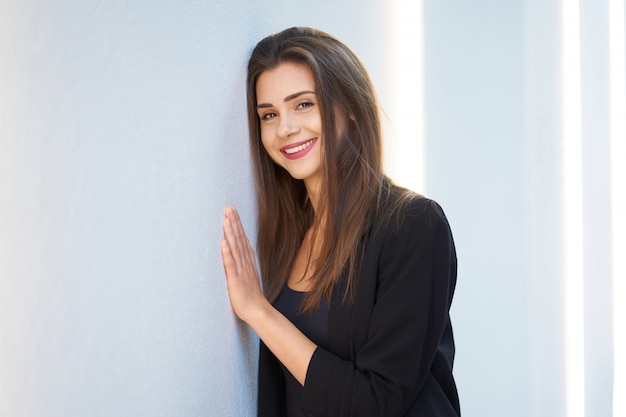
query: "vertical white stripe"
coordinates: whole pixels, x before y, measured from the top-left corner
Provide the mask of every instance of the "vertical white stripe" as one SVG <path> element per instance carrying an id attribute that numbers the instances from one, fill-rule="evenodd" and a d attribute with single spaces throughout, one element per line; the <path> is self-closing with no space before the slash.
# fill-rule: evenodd
<path id="1" fill-rule="evenodd" d="M 609 14 L 610 94 L 611 168 L 612 248 L 613 297 L 613 360 L 614 376 L 613 399 L 613 416 L 617 417 L 626 416 L 626 336 L 626 224 L 626 73 L 624 5 L 624 0 L 609 0 Z"/>
<path id="2" fill-rule="evenodd" d="M 423 0 L 395 0 L 395 15 L 396 75 L 395 79 L 396 109 L 395 121 L 397 140 L 397 152 L 395 156 L 396 170 L 396 179 L 401 185 L 420 192 L 424 191 L 424 175 L 425 169 L 424 146 L 424 114 L 423 81 Z"/>
<path id="3" fill-rule="evenodd" d="M 566 408 L 568 417 L 585 416 L 584 364 L 584 306 L 583 289 L 584 285 L 583 268 L 583 216 L 582 199 L 581 86 L 580 63 L 580 16 L 578 0 L 562 0 L 562 45 L 563 151 L 563 178 L 564 264 L 566 352 Z"/>

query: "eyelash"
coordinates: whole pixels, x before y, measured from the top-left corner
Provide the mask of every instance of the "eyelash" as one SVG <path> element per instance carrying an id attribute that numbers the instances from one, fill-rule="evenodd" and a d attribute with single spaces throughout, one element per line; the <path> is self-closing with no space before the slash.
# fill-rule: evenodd
<path id="1" fill-rule="evenodd" d="M 265 113 L 260 116 L 260 119 L 264 121 L 270 120 L 276 117 L 276 112 L 271 111 L 266 113 Z M 296 107 L 296 109 L 306 109 L 314 105 L 314 103 L 310 101 L 303 101 L 305 102 L 298 103 Z"/>

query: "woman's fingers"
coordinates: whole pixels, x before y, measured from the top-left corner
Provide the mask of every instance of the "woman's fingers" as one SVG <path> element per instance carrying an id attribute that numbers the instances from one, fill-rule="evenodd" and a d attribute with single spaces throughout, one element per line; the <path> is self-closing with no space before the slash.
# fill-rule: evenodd
<path id="1" fill-rule="evenodd" d="M 229 219 L 235 237 L 239 240 L 245 239 L 245 233 L 238 213 L 234 207 L 231 206 L 226 208 L 225 213 L 227 219 Z"/>
<path id="2" fill-rule="evenodd" d="M 241 240 L 241 236 L 237 234 L 232 220 L 228 218 L 224 218 L 224 237 L 228 244 L 231 255 L 236 263 L 240 264 L 244 255 L 242 254 L 243 243 Z"/>
<path id="3" fill-rule="evenodd" d="M 220 246 L 231 304 L 235 313 L 239 317 L 245 320 L 258 304 L 265 301 L 260 286 L 255 254 L 246 235 L 236 210 L 228 206 L 225 210 L 225 216 L 223 223 L 224 238 L 221 242 Z"/>
<path id="4" fill-rule="evenodd" d="M 238 273 L 242 273 L 245 271 L 256 270 L 256 259 L 254 251 L 246 235 L 237 211 L 232 207 L 225 208 L 225 217 L 223 225 L 224 231 L 224 238 L 227 243 L 229 252 Z"/>
<path id="5" fill-rule="evenodd" d="M 254 252 L 245 232 L 238 213 L 234 207 L 230 206 L 225 209 L 225 213 L 226 217 L 224 222 L 226 238 L 231 246 L 231 249 L 237 257 L 237 262 L 254 262 Z"/>
<path id="6" fill-rule="evenodd" d="M 231 276 L 236 273 L 236 265 L 232 256 L 228 242 L 225 239 L 221 241 L 220 249 L 221 247 L 221 253 L 225 271 L 227 276 Z"/>

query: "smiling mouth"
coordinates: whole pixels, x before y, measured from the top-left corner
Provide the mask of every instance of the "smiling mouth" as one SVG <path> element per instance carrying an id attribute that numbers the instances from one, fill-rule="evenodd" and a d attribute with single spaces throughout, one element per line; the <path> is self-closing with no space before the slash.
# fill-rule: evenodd
<path id="1" fill-rule="evenodd" d="M 315 142 L 316 142 L 317 138 L 313 138 L 300 143 L 295 144 L 286 146 L 281 148 L 281 152 L 287 157 L 291 159 L 298 158 L 305 155 Z"/>

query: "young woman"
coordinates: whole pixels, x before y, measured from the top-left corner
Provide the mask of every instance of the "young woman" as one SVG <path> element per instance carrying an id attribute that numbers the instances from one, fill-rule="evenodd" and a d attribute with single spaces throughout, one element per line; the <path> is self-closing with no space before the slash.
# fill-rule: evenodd
<path id="1" fill-rule="evenodd" d="M 259 41 L 248 64 L 247 93 L 250 140 L 258 202 L 258 255 L 263 291 L 260 286 L 255 254 L 234 207 L 226 207 L 221 248 L 231 304 L 236 315 L 253 328 L 260 338 L 258 401 L 258 416 L 460 416 L 458 397 L 452 373 L 454 345 L 449 313 L 456 280 L 456 256 L 451 230 L 438 203 L 394 185 L 382 172 L 380 114 L 371 81 L 358 58 L 343 44 L 326 33 L 308 28 L 291 28 Z"/>

